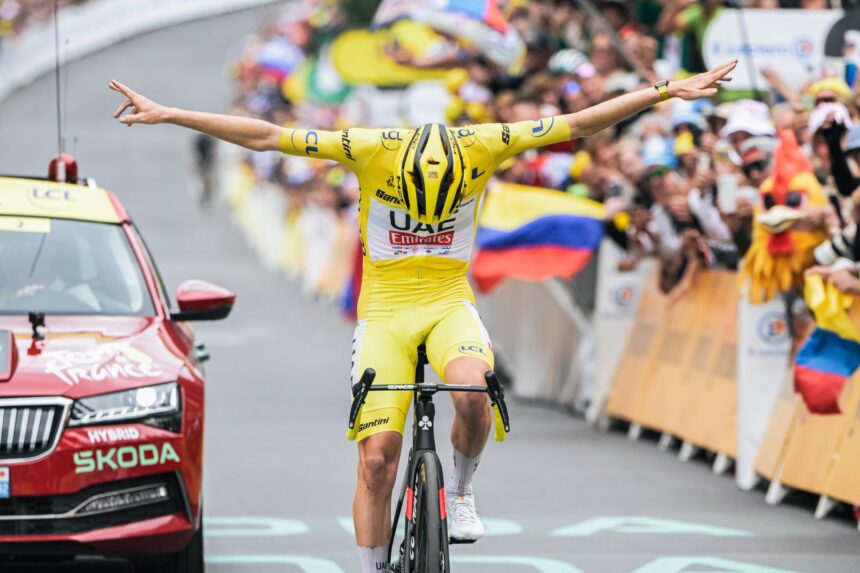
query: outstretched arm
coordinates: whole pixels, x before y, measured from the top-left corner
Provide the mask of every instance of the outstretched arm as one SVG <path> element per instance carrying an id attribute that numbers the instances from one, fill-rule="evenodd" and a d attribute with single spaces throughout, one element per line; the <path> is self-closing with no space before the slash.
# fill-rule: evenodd
<path id="1" fill-rule="evenodd" d="M 114 79 L 108 86 L 126 97 L 113 116 L 124 124 L 130 126 L 138 123 L 147 124 L 167 123 L 189 128 L 238 145 L 254 151 L 262 151 L 279 150 L 284 128 L 268 122 L 252 118 L 191 111 L 163 106 L 139 94 Z M 125 111 L 130 109 L 131 113 L 122 115 Z"/>
<path id="2" fill-rule="evenodd" d="M 648 87 L 615 98 L 575 113 L 562 116 L 568 122 L 572 139 L 588 136 L 643 111 L 660 102 L 660 96 L 657 90 L 652 87 Z M 669 96 L 689 100 L 715 96 L 720 85 L 731 80 L 731 73 L 739 61 L 735 59 L 701 74 L 683 80 L 671 81 L 668 86 Z"/>

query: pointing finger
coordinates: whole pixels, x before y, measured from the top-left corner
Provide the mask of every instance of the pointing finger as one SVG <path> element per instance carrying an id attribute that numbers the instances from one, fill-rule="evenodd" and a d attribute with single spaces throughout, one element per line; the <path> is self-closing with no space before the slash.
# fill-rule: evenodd
<path id="1" fill-rule="evenodd" d="M 113 116 L 114 118 L 118 118 L 128 107 L 132 105 L 132 99 L 126 98 L 123 103 L 119 106 Z"/>
<path id="2" fill-rule="evenodd" d="M 112 80 L 109 86 L 116 91 L 120 92 L 124 95 L 130 99 L 133 99 L 137 94 L 130 88 L 121 83 L 116 80 Z"/>

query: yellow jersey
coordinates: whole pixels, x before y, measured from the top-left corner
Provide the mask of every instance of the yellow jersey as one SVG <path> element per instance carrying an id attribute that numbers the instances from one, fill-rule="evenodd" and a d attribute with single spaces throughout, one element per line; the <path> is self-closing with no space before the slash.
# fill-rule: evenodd
<path id="1" fill-rule="evenodd" d="M 451 136 L 456 138 L 467 160 L 466 189 L 460 206 L 450 218 L 434 225 L 425 224 L 412 219 L 402 205 L 396 187 L 397 170 L 396 157 L 400 148 L 409 142 L 413 129 L 377 129 L 351 128 L 339 132 L 285 128 L 280 143 L 281 152 L 293 155 L 333 160 L 351 169 L 356 175 L 360 184 L 359 223 L 365 277 L 378 279 L 425 278 L 465 275 L 469 265 L 477 224 L 477 216 L 481 194 L 494 170 L 504 161 L 523 151 L 568 140 L 571 135 L 567 121 L 561 117 L 550 117 L 537 120 L 505 124 L 499 123 L 472 125 L 448 129 Z"/>

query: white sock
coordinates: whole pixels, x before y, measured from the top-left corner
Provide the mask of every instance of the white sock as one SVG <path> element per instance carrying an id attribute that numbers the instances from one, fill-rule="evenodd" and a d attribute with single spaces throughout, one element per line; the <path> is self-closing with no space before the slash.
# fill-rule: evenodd
<path id="1" fill-rule="evenodd" d="M 459 495 L 472 494 L 472 483 L 474 474 L 479 464 L 480 456 L 473 458 L 469 458 L 454 448 L 454 468 L 451 476 L 448 481 L 447 487 L 447 491 Z"/>
<path id="2" fill-rule="evenodd" d="M 376 573 L 385 572 L 388 565 L 388 546 L 381 546 L 379 547 L 358 547 L 359 556 L 361 561 L 362 573 Z"/>

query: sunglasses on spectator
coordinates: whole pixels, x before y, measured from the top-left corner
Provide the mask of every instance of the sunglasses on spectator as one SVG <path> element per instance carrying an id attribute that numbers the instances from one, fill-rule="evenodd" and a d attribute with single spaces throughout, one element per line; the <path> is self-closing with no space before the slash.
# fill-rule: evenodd
<path id="1" fill-rule="evenodd" d="M 650 178 L 657 177 L 661 177 L 668 173 L 669 169 L 665 167 L 655 167 L 649 171 L 647 176 Z"/>
<path id="2" fill-rule="evenodd" d="M 839 99 L 835 96 L 823 96 L 815 98 L 815 105 L 816 107 L 821 104 L 826 103 L 838 103 Z"/>
<path id="3" fill-rule="evenodd" d="M 761 160 L 756 160 L 742 166 L 742 170 L 746 177 L 751 177 L 752 173 L 758 171 L 766 171 L 768 167 L 768 161 L 763 159 L 759 159 Z"/>

